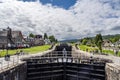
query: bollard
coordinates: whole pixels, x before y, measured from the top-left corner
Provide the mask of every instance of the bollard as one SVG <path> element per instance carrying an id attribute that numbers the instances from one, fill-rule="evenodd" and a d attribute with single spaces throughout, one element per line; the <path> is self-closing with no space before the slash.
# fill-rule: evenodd
<path id="1" fill-rule="evenodd" d="M 9 68 L 9 61 L 7 61 L 7 68 Z"/>
<path id="2" fill-rule="evenodd" d="M 13 58 L 13 67 L 14 65 L 14 56 Z"/>
<path id="3" fill-rule="evenodd" d="M 10 61 L 10 55 L 5 55 L 5 59 L 6 61 Z"/>
<path id="4" fill-rule="evenodd" d="M 0 62 L 1 66 L 1 71 L 2 69 L 2 62 Z"/>

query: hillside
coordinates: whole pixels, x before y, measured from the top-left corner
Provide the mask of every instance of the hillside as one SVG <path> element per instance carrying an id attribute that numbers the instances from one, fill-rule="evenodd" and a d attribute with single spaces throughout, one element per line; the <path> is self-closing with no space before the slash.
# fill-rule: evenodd
<path id="1" fill-rule="evenodd" d="M 119 40 L 120 38 L 120 34 L 117 34 L 113 35 L 103 35 L 102 37 L 103 39 L 107 39 L 113 42 L 115 42 Z M 63 40 L 58 42 L 76 42 L 81 40 L 79 39 L 71 39 L 69 40 Z M 86 37 L 86 39 L 94 39 L 96 37 L 94 36 L 92 37 Z M 83 37 L 83 39 L 84 39 L 84 38 Z"/>
<path id="2" fill-rule="evenodd" d="M 105 35 L 104 34 L 103 39 L 107 39 L 114 43 L 115 42 L 119 40 L 120 38 L 120 34 L 117 34 L 113 35 Z"/>
<path id="3" fill-rule="evenodd" d="M 115 37 L 120 38 L 120 34 L 117 34 L 113 35 L 105 35 L 104 34 L 103 39 L 115 38 Z"/>
<path id="4" fill-rule="evenodd" d="M 63 40 L 58 42 L 64 42 L 62 43 L 66 42 L 70 42 L 70 43 L 79 41 L 79 39 L 72 39 L 68 40 Z"/>

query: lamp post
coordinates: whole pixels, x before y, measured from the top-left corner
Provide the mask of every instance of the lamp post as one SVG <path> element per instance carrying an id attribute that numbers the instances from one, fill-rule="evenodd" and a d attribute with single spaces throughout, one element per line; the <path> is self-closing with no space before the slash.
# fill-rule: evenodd
<path id="1" fill-rule="evenodd" d="M 7 30 L 7 46 L 6 51 L 6 55 L 8 55 L 8 28 Z"/>
<path id="2" fill-rule="evenodd" d="M 11 33 L 11 29 L 8 27 L 6 31 L 7 31 L 7 39 L 6 37 L 7 41 L 6 52 L 5 60 L 8 61 L 10 60 L 10 55 L 8 53 L 8 46 L 9 48 L 8 44 L 8 40 L 10 37 Z"/>
<path id="3" fill-rule="evenodd" d="M 8 26 L 7 31 L 7 48 L 6 55 L 8 55 L 8 42 L 9 32 L 10 28 Z"/>

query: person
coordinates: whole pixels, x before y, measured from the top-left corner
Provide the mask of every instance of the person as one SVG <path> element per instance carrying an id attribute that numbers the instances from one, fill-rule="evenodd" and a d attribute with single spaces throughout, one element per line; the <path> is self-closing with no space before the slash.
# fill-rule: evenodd
<path id="1" fill-rule="evenodd" d="M 78 44 L 75 44 L 76 49 L 80 49 L 78 47 Z"/>
<path id="2" fill-rule="evenodd" d="M 88 49 L 86 49 L 86 52 L 88 52 Z"/>
<path id="3" fill-rule="evenodd" d="M 2 49 L 4 52 L 5 47 L 6 46 L 2 45 Z"/>
<path id="4" fill-rule="evenodd" d="M 5 55 L 5 59 L 6 61 L 10 61 L 10 55 L 6 54 L 8 55 Z"/>
<path id="5" fill-rule="evenodd" d="M 67 57 L 67 52 L 65 48 L 64 48 L 62 52 L 63 53 L 63 57 Z"/>
<path id="6" fill-rule="evenodd" d="M 117 57 L 118 53 L 118 50 L 115 49 L 114 51 L 114 55 L 116 55 Z"/>
<path id="7" fill-rule="evenodd" d="M 24 54 L 23 50 L 20 50 L 20 55 L 24 55 Z"/>
<path id="8" fill-rule="evenodd" d="M 20 52 L 16 51 L 16 55 L 19 55 L 19 53 Z"/>
<path id="9" fill-rule="evenodd" d="M 118 50 L 115 50 L 115 54 L 117 57 L 118 53 Z"/>

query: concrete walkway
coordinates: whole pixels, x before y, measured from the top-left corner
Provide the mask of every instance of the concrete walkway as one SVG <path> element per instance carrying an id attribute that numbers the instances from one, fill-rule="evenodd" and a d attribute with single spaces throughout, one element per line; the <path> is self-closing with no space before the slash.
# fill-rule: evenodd
<path id="1" fill-rule="evenodd" d="M 32 57 L 40 55 L 38 56 L 40 56 L 52 51 L 53 50 L 46 50 L 48 51 L 41 52 L 34 54 L 20 55 L 16 55 L 10 56 L 10 60 L 8 61 L 6 61 L 4 57 L 0 58 L 0 72 L 2 72 L 8 69 L 13 68 L 13 67 L 18 65 L 24 63 L 21 59 L 29 58 Z"/>
<path id="2" fill-rule="evenodd" d="M 78 49 L 79 50 L 76 49 L 75 51 L 81 55 L 83 56 L 90 57 L 91 57 L 91 56 L 96 58 L 107 59 L 112 60 L 112 61 L 114 64 L 115 65 L 120 67 L 120 57 L 118 57 L 111 55 L 103 55 L 95 54 L 83 51 Z"/>
<path id="3" fill-rule="evenodd" d="M 4 57 L 0 58 L 0 73 L 8 69 L 13 68 L 13 67 L 21 64 L 25 62 L 21 60 L 24 59 L 36 56 L 40 56 L 48 53 L 53 51 L 55 49 L 56 45 L 54 45 L 54 47 L 52 49 L 45 51 L 33 54 L 19 55 L 20 56 L 16 55 L 10 56 L 10 61 L 6 61 Z"/>

